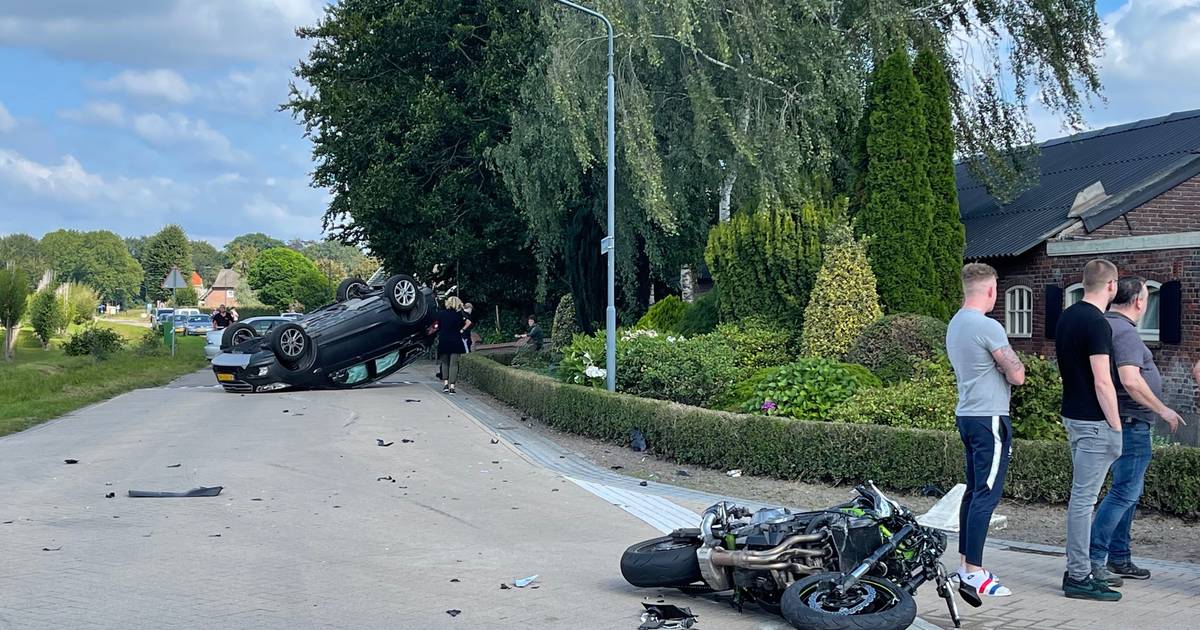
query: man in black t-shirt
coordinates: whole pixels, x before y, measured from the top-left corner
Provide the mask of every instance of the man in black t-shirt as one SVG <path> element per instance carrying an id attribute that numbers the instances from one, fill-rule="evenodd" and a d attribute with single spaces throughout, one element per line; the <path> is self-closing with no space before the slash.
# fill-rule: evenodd
<path id="1" fill-rule="evenodd" d="M 231 325 L 235 320 L 234 316 L 228 311 L 225 305 L 220 305 L 218 309 L 212 313 L 211 318 L 214 329 L 223 329 Z"/>
<path id="2" fill-rule="evenodd" d="M 1073 470 L 1072 485 L 1068 507 L 1066 540 L 1067 570 L 1063 579 L 1063 590 L 1066 597 L 1099 601 L 1119 601 L 1122 594 L 1109 588 L 1120 585 L 1120 579 L 1107 573 L 1103 566 L 1093 566 L 1090 561 L 1090 537 L 1093 515 L 1098 495 L 1113 462 L 1122 454 L 1122 430 L 1115 387 L 1112 330 L 1104 314 L 1117 292 L 1118 271 L 1110 261 L 1097 259 L 1086 264 L 1083 273 L 1084 297 L 1061 314 L 1056 331 L 1056 355 L 1063 384 L 1062 419 L 1070 442 Z"/>

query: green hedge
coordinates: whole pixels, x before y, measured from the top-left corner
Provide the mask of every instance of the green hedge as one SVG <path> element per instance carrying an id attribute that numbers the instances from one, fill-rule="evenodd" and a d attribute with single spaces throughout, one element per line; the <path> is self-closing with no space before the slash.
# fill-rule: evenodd
<path id="1" fill-rule="evenodd" d="M 961 442 L 956 432 L 792 420 L 774 417 L 733 414 L 561 383 L 549 378 L 503 366 L 483 356 L 471 354 L 463 357 L 461 375 L 466 381 L 558 429 L 593 438 L 622 443 L 627 442 L 630 428 L 640 429 L 655 452 L 676 461 L 723 470 L 739 468 L 748 473 L 812 482 L 843 483 L 871 479 L 888 488 L 912 492 L 931 482 L 947 488 L 962 480 L 963 459 Z M 1016 440 L 1004 496 L 1022 500 L 1065 502 L 1069 494 L 1072 467 L 1066 442 Z M 1194 516 L 1200 513 L 1200 448 L 1173 446 L 1155 449 L 1141 505 L 1169 513 Z"/>

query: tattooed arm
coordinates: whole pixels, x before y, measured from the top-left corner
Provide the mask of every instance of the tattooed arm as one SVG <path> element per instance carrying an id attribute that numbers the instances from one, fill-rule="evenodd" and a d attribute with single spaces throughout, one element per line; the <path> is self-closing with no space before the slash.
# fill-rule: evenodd
<path id="1" fill-rule="evenodd" d="M 998 369 L 1004 374 L 1008 382 L 1014 385 L 1022 385 L 1025 381 L 1025 369 L 1022 363 L 1010 345 L 996 350 L 991 353 Z"/>

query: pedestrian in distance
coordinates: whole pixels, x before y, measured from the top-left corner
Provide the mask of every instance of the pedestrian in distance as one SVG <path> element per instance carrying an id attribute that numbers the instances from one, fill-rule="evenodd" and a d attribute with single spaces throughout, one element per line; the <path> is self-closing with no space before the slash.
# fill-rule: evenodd
<path id="1" fill-rule="evenodd" d="M 465 326 L 463 330 L 463 341 L 466 352 L 470 352 L 473 344 L 472 337 L 477 324 L 476 317 L 473 311 L 473 304 L 466 302 L 463 306 L 463 314 L 465 321 Z"/>
<path id="2" fill-rule="evenodd" d="M 1118 371 L 1117 401 L 1122 427 L 1122 446 L 1120 456 L 1112 466 L 1112 485 L 1096 512 L 1091 528 L 1090 557 L 1093 574 L 1119 587 L 1123 579 L 1150 579 L 1150 571 L 1138 567 L 1132 562 L 1131 527 L 1143 488 L 1145 475 L 1151 459 L 1151 428 L 1156 417 L 1161 417 L 1174 433 L 1183 421 L 1180 415 L 1162 402 L 1162 377 L 1149 350 L 1138 331 L 1137 325 L 1146 312 L 1149 296 L 1145 280 L 1139 277 L 1126 277 L 1117 282 L 1117 293 L 1106 316 L 1112 332 L 1113 355 Z"/>
<path id="3" fill-rule="evenodd" d="M 236 321 L 235 317 L 230 313 L 225 304 L 222 304 L 212 313 L 211 318 L 214 329 L 222 329 L 226 328 Z"/>
<path id="4" fill-rule="evenodd" d="M 1110 579 L 1106 571 L 1091 564 L 1091 535 L 1094 510 L 1099 492 L 1112 465 L 1121 455 L 1123 446 L 1122 428 L 1116 390 L 1116 369 L 1113 359 L 1113 330 L 1104 314 L 1117 293 L 1118 269 L 1108 260 L 1097 259 L 1086 263 L 1083 272 L 1084 299 L 1062 312 L 1056 330 L 1056 354 L 1063 385 L 1061 416 L 1068 436 L 1072 462 L 1072 482 L 1066 520 L 1067 571 L 1063 575 L 1062 588 L 1066 597 L 1096 601 L 1120 601 L 1121 593 L 1112 589 L 1119 581 Z"/>
<path id="5" fill-rule="evenodd" d="M 467 351 L 463 341 L 463 333 L 466 322 L 462 312 L 463 304 L 458 297 L 451 296 L 446 299 L 444 307 L 438 314 L 438 349 L 440 368 L 440 377 L 443 381 L 443 393 L 450 394 L 455 394 L 459 357 Z"/>
<path id="6" fill-rule="evenodd" d="M 1012 444 L 1012 426 L 1010 418 L 1011 386 L 1024 384 L 1025 368 L 1009 342 L 1006 332 L 999 322 L 985 315 L 994 309 L 997 299 L 997 273 L 992 267 L 978 262 L 964 265 L 961 275 L 964 298 L 962 307 L 949 322 L 946 340 L 947 352 L 955 372 L 958 394 L 956 421 L 964 447 L 966 486 L 959 512 L 959 539 L 960 567 L 957 573 L 960 589 L 968 589 L 981 597 L 1007 597 L 1013 593 L 983 566 L 983 551 L 992 515 L 1002 495 Z"/>
<path id="7" fill-rule="evenodd" d="M 535 315 L 532 314 L 527 317 L 528 332 L 515 336 L 519 339 L 526 340 L 527 344 L 531 345 L 535 351 L 539 352 L 542 350 L 544 342 L 544 334 L 537 322 Z"/>

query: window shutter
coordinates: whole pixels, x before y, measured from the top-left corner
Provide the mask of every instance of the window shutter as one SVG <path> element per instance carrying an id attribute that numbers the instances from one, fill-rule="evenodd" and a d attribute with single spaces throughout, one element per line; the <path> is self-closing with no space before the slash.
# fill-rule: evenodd
<path id="1" fill-rule="evenodd" d="M 1061 287 L 1054 285 L 1045 285 L 1045 301 L 1044 336 L 1048 339 L 1054 339 L 1057 327 L 1063 308 L 1063 302 L 1064 292 Z"/>
<path id="2" fill-rule="evenodd" d="M 1182 327 L 1181 322 L 1182 314 L 1181 281 L 1170 281 L 1162 284 L 1159 290 L 1159 338 L 1162 343 L 1177 344 L 1181 343 L 1182 337 Z"/>

